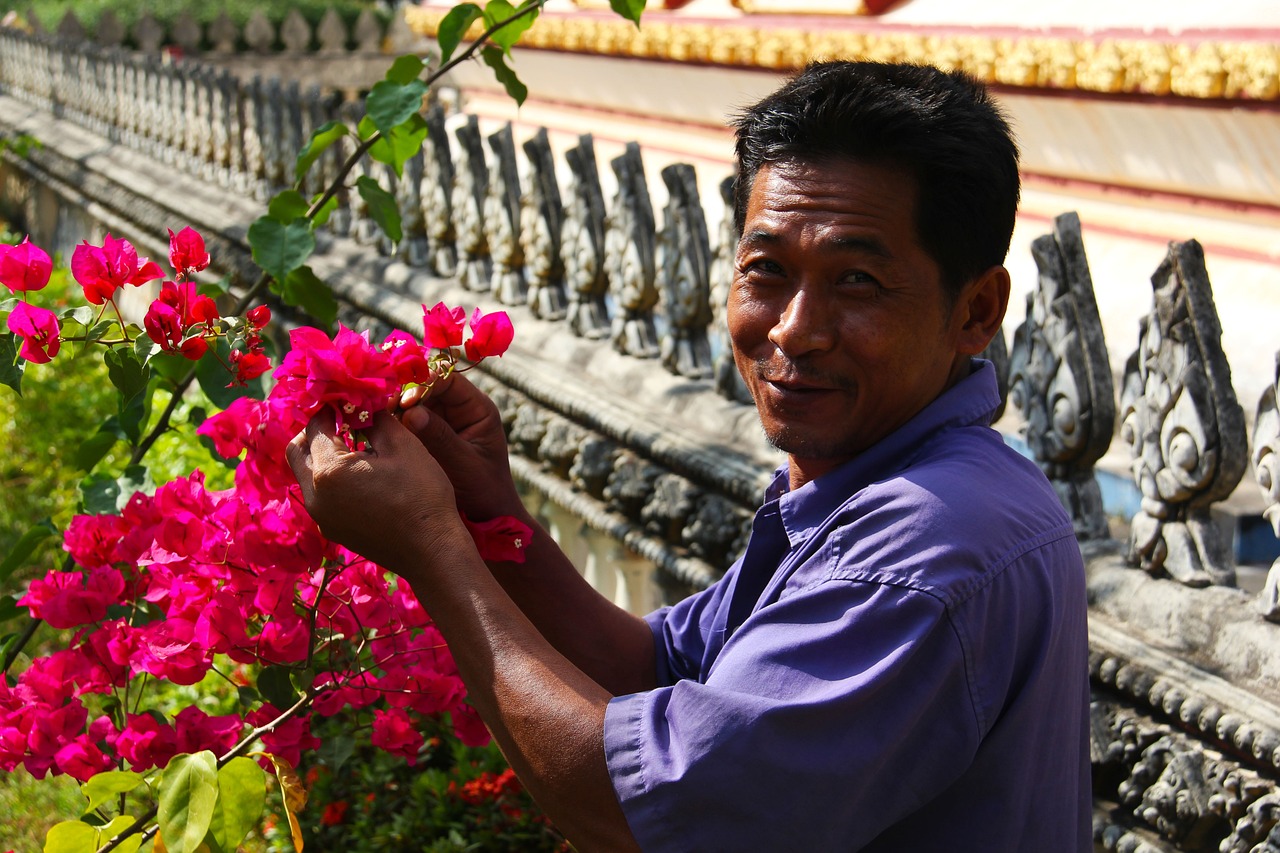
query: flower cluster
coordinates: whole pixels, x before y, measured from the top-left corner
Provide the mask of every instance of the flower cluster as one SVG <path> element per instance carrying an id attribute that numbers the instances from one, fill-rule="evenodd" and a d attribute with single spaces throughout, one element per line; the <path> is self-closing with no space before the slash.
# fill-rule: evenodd
<path id="1" fill-rule="evenodd" d="M 217 338 L 226 337 L 231 345 L 227 367 L 232 376 L 231 385 L 243 385 L 266 372 L 271 365 L 263 351 L 261 332 L 271 317 L 266 305 L 252 311 L 240 322 L 222 318 L 212 297 L 201 293 L 192 277 L 207 268 L 210 262 L 202 237 L 188 226 L 177 233 L 169 230 L 172 279 L 163 281 L 143 320 L 144 332 L 157 351 L 199 361 Z M 26 302 L 26 294 L 43 289 L 50 279 L 51 263 L 48 253 L 26 240 L 15 246 L 0 245 L 0 281 L 21 298 L 10 310 L 6 327 L 23 341 L 18 355 L 33 363 L 47 363 L 57 356 L 63 341 L 59 314 Z M 139 286 L 165 277 L 158 264 L 139 256 L 131 242 L 107 234 L 100 246 L 85 241 L 74 249 L 70 269 L 88 304 L 101 306 L 97 318 L 86 325 L 95 329 L 109 308 L 119 318 L 118 294 L 126 286 Z M 101 342 L 111 345 L 135 343 L 129 336 L 129 327 L 120 319 L 121 340 Z"/>
<path id="2" fill-rule="evenodd" d="M 442 638 L 408 588 L 375 564 L 323 538 L 306 512 L 284 451 L 288 441 L 326 406 L 353 440 L 375 412 L 387 408 L 408 384 L 430 383 L 458 368 L 461 347 L 470 361 L 504 353 L 513 336 L 506 313 L 465 312 L 440 305 L 424 310 L 424 342 L 398 331 L 376 346 L 364 335 L 342 327 L 332 339 L 316 329 L 293 330 L 290 351 L 274 373 L 275 385 L 265 401 L 246 396 L 204 421 L 199 430 L 225 458 L 241 457 L 232 489 L 211 492 L 200 471 L 131 497 L 118 514 L 78 515 L 65 532 L 63 546 L 78 567 L 34 580 L 18 603 L 56 628 L 76 631 L 68 647 L 31 663 L 12 683 L 0 680 L 0 771 L 22 765 L 36 777 L 62 772 L 82 781 L 103 770 L 124 766 L 140 772 L 163 766 L 175 755 L 205 749 L 225 754 L 253 727 L 261 729 L 265 751 L 292 764 L 319 742 L 311 730 L 312 716 L 354 712 L 369 726 L 373 745 L 413 762 L 423 747 L 421 719 L 447 712 L 463 743 L 486 743 L 489 734 L 465 700 L 464 688 Z M 198 234 L 186 228 L 170 237 L 174 280 L 164 282 L 144 321 L 148 338 L 161 350 L 196 359 L 209 353 L 208 338 L 226 333 L 213 300 L 199 292 L 189 277 L 210 262 Z M 140 711 L 139 694 L 151 680 L 194 685 L 227 660 L 244 666 L 308 672 L 310 681 L 281 691 L 263 688 L 242 715 L 209 716 L 192 706 L 171 719 Z M 160 278 L 156 265 L 140 258 L 127 242 L 107 238 L 101 246 L 78 246 L 71 269 L 92 304 L 112 306 L 119 288 Z M 513 518 L 467 524 L 486 559 L 522 560 L 531 531 Z M 16 293 L 38 289 L 48 283 L 47 255 L 27 241 L 0 254 L 0 279 Z M 268 311 L 251 310 L 239 328 L 245 345 L 238 365 L 257 358 Z M 57 331 L 23 343 L 39 354 L 57 355 Z M 299 688 L 312 698 L 303 711 L 285 714 Z M 92 697 L 109 695 L 130 700 L 105 703 Z M 266 370 L 255 361 L 245 372 Z"/>

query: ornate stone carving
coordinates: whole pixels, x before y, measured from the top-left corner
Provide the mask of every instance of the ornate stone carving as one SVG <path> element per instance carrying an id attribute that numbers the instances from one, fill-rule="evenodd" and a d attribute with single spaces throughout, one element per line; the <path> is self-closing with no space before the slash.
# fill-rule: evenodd
<path id="1" fill-rule="evenodd" d="M 656 480 L 665 472 L 630 450 L 622 449 L 616 456 L 602 496 L 608 506 L 634 520 L 640 519 L 642 509 L 653 493 Z"/>
<path id="2" fill-rule="evenodd" d="M 608 310 L 604 301 L 608 285 L 605 262 L 605 210 L 592 137 L 584 134 L 576 145 L 565 153 L 571 176 L 567 193 L 569 200 L 562 231 L 561 248 L 569 300 L 567 321 L 572 331 L 581 337 L 596 339 L 606 336 L 609 328 Z"/>
<path id="3" fill-rule="evenodd" d="M 681 540 L 688 546 L 690 553 L 716 566 L 727 566 L 745 547 L 753 516 L 717 495 L 703 495 L 686 518 L 685 525 L 681 532 Z"/>
<path id="4" fill-rule="evenodd" d="M 522 144 L 530 169 L 521 199 L 520 235 L 528 294 L 527 303 L 534 316 L 548 320 L 564 319 L 567 303 L 564 287 L 564 265 L 561 255 L 561 241 L 564 224 L 564 213 L 554 161 L 545 127 L 539 129 L 534 136 Z"/>
<path id="5" fill-rule="evenodd" d="M 614 347 L 620 352 L 638 357 L 654 357 L 659 351 L 653 310 L 658 301 L 655 261 L 655 224 L 651 201 L 638 143 L 629 142 L 622 154 L 610 162 L 617 179 L 617 189 L 609 212 L 605 242 L 605 263 L 611 293 L 617 305 L 617 313 L 613 319 L 610 337 Z"/>
<path id="6" fill-rule="evenodd" d="M 1274 532 L 1280 538 L 1280 410 L 1277 406 L 1277 393 L 1280 388 L 1280 352 L 1277 356 L 1276 382 L 1265 390 L 1259 402 L 1253 430 L 1252 455 L 1256 479 L 1266 501 L 1264 516 L 1271 524 Z M 1280 623 L 1280 558 L 1270 568 L 1258 602 L 1259 609 L 1267 620 Z"/>
<path id="7" fill-rule="evenodd" d="M 1134 814 L 1167 838 L 1188 850 L 1211 849 L 1210 844 L 1225 836 L 1234 822 L 1245 814 L 1246 804 L 1260 797 L 1270 786 L 1253 772 L 1219 759 L 1219 755 L 1172 733 L 1161 738 L 1146 749 L 1127 780 L 1118 787 L 1121 801 L 1134 809 Z"/>
<path id="8" fill-rule="evenodd" d="M 684 477 L 671 473 L 663 473 L 654 479 L 652 490 L 640 513 L 640 520 L 646 531 L 668 542 L 680 544 L 686 521 L 702 498 L 702 491 Z"/>
<path id="9" fill-rule="evenodd" d="M 1053 235 L 1045 235 L 1032 242 L 1032 253 L 1039 271 L 1038 287 L 1027 295 L 1026 319 L 1015 331 L 1009 369 L 1011 398 L 1025 421 L 1023 437 L 1072 518 L 1078 539 L 1105 539 L 1109 534 L 1100 491 L 1092 469 L 1110 445 L 1115 419 L 1114 392 L 1106 346 L 1083 245 L 1079 219 L 1073 212 L 1056 217 Z"/>
<path id="10" fill-rule="evenodd" d="M 309 50 L 312 38 L 312 31 L 310 25 L 300 11 L 295 7 L 288 10 L 280 26 L 280 39 L 287 51 L 296 53 L 300 53 Z"/>
<path id="11" fill-rule="evenodd" d="M 487 139 L 491 154 L 488 163 L 488 186 L 484 204 L 484 220 L 493 266 L 490 288 L 500 303 L 507 305 L 524 304 L 526 291 L 523 274 L 524 258 L 520 235 L 520 184 L 511 124 L 507 123 L 503 128 L 492 134 Z"/>
<path id="12" fill-rule="evenodd" d="M 1244 815 L 1237 820 L 1230 835 L 1222 841 L 1218 849 L 1222 853 L 1280 853 L 1280 792 L 1273 792 L 1260 797 L 1249 804 Z"/>
<path id="13" fill-rule="evenodd" d="M 451 197 L 453 220 L 457 237 L 457 245 L 460 255 L 457 276 L 463 286 L 474 291 L 487 291 L 490 285 L 491 265 L 484 213 L 484 207 L 488 189 L 488 174 L 476 116 L 468 116 L 465 122 L 456 128 L 454 134 L 457 141 L 455 176 Z"/>
<path id="14" fill-rule="evenodd" d="M 423 173 L 420 191 L 426 233 L 430 244 L 430 266 L 438 276 L 452 276 L 457 272 L 456 239 L 452 211 L 452 192 L 455 179 L 452 155 L 443 109 L 437 103 L 428 109 L 425 116 L 428 132 L 423 149 Z"/>
<path id="15" fill-rule="evenodd" d="M 687 164 L 672 164 L 662 170 L 662 177 L 668 189 L 668 203 L 664 212 L 663 229 L 658 239 L 657 284 L 662 296 L 668 326 L 662 340 L 661 362 L 671 372 L 694 380 L 712 376 L 712 362 L 707 330 L 711 321 L 710 284 L 711 251 L 704 212 L 699 196 L 694 168 Z"/>
<path id="16" fill-rule="evenodd" d="M 571 485 L 596 499 L 604 499 L 606 487 L 617 457 L 621 450 L 615 442 L 601 437 L 592 435 L 583 440 L 580 451 L 569 472 Z"/>
<path id="17" fill-rule="evenodd" d="M 1234 568 L 1229 549 L 1209 517 L 1209 505 L 1228 496 L 1242 476 L 1247 460 L 1243 414 L 1231 385 L 1230 369 L 1221 348 L 1221 331 L 1200 246 L 1196 241 L 1170 244 L 1168 256 L 1152 276 L 1154 306 L 1151 314 L 1140 320 L 1139 347 L 1127 362 L 1121 399 L 1121 438 L 1133 449 L 1133 475 L 1142 495 L 1141 511 L 1132 519 L 1129 561 L 1156 575 L 1164 573 L 1189 586 L 1234 585 Z"/>
<path id="18" fill-rule="evenodd" d="M 424 152 L 420 150 L 404 163 L 402 178 L 396 182 L 398 208 L 401 216 L 402 238 L 398 248 L 398 257 L 412 267 L 425 266 L 429 259 L 429 241 L 426 230 L 421 193 L 424 170 Z"/>
<path id="19" fill-rule="evenodd" d="M 746 404 L 752 404 L 753 400 L 735 364 L 727 326 L 726 307 L 734 276 L 736 250 L 740 235 L 734 221 L 733 200 L 734 177 L 730 176 L 720 181 L 719 192 L 723 206 L 709 277 L 710 282 L 712 318 L 711 333 L 711 349 L 715 359 L 713 368 L 715 388 L 722 396 Z"/>

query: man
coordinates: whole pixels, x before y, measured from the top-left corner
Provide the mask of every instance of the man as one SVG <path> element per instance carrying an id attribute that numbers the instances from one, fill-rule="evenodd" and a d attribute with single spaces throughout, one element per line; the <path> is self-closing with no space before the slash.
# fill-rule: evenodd
<path id="1" fill-rule="evenodd" d="M 512 484 L 497 409 L 462 378 L 453 378 L 421 405 L 375 423 L 369 453 L 348 453 L 320 415 L 289 449 L 308 507 L 325 533 L 407 578 L 448 640 L 473 702 L 526 786 L 569 839 L 582 850 L 1090 851 L 1085 604 L 1082 563 L 1069 520 L 1036 467 L 1008 449 L 987 424 L 999 401 L 991 364 L 973 359 L 1000 330 L 1010 287 L 1004 266 L 1018 199 L 1017 154 L 1008 127 L 979 84 L 924 67 L 832 62 L 811 67 L 737 120 L 739 176 L 735 212 L 742 231 L 727 316 L 736 362 L 753 396 L 767 437 L 788 455 L 756 516 L 747 550 L 723 580 L 701 594 L 639 620 L 612 606 L 589 588 L 545 533 L 536 533 L 525 564 L 484 566 L 458 519 L 514 515 L 533 525 Z"/>

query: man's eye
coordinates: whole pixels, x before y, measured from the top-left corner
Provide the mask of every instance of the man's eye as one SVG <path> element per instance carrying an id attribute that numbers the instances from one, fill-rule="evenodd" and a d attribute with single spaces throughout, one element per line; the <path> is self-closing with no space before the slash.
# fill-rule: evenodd
<path id="1" fill-rule="evenodd" d="M 878 287 L 878 281 L 872 276 L 862 272 L 846 272 L 839 280 L 839 285 L 855 293 L 873 293 Z"/>
<path id="2" fill-rule="evenodd" d="M 781 273 L 782 269 L 778 263 L 765 259 L 761 259 L 748 262 L 742 265 L 741 270 L 743 274 L 750 275 L 777 275 Z"/>

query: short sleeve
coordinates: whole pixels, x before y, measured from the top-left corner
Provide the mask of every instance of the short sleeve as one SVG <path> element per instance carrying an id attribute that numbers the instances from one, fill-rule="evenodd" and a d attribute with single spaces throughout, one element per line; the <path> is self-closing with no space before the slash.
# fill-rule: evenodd
<path id="1" fill-rule="evenodd" d="M 964 651 L 942 603 L 928 592 L 859 580 L 828 578 L 757 611 L 726 642 L 701 680 L 685 678 L 656 690 L 614 698 L 605 715 L 605 750 L 610 773 L 631 829 L 644 850 L 848 850 L 860 847 L 954 781 L 971 762 L 981 739 Z"/>

